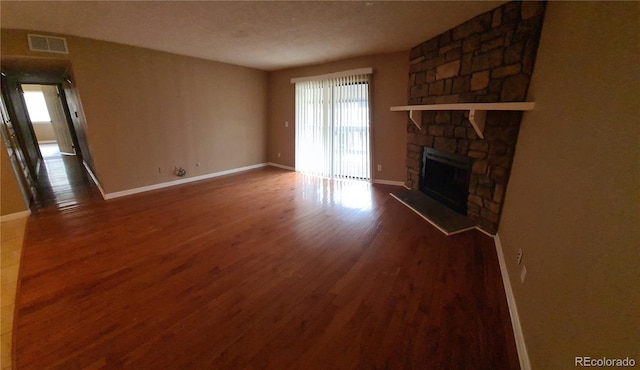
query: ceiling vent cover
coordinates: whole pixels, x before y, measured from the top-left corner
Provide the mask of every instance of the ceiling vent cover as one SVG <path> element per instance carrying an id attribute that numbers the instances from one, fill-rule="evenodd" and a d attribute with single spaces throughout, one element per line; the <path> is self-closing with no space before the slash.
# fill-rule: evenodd
<path id="1" fill-rule="evenodd" d="M 29 49 L 32 51 L 46 52 L 55 53 L 68 54 L 68 50 L 67 45 L 66 38 L 49 36 L 32 34 L 28 34 Z"/>

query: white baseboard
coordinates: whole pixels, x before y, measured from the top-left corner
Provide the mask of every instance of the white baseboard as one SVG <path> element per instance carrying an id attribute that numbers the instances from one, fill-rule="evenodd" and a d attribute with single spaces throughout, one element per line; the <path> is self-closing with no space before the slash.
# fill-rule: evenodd
<path id="1" fill-rule="evenodd" d="M 85 160 L 83 160 L 83 164 L 88 173 L 98 188 L 104 200 L 105 198 L 106 200 L 106 196 L 104 191 L 93 172 L 92 172 L 90 168 Z"/>
<path id="2" fill-rule="evenodd" d="M 514 336 L 518 354 L 521 370 L 531 370 L 531 366 L 518 313 L 515 299 L 509 277 L 500 239 L 497 233 L 494 237 L 494 241 L 504 287 L 510 314 Z"/>
<path id="3" fill-rule="evenodd" d="M 28 217 L 32 214 L 30 210 L 26 210 L 24 211 L 18 212 L 0 216 L 0 222 L 10 221 Z"/>
<path id="4" fill-rule="evenodd" d="M 405 186 L 404 182 L 400 181 L 385 180 L 379 179 L 372 179 L 371 182 L 377 184 L 389 185 L 398 186 Z"/>
<path id="5" fill-rule="evenodd" d="M 295 171 L 295 168 L 293 167 L 283 165 L 271 162 L 268 162 L 267 165 L 284 169 L 292 171 Z"/>
<path id="6" fill-rule="evenodd" d="M 117 192 L 104 194 L 104 198 L 107 200 L 121 197 L 149 191 L 193 182 L 217 177 L 263 167 L 267 166 L 267 163 L 261 163 L 259 164 L 253 165 L 221 171 L 204 175 L 186 178 L 137 188 Z"/>
<path id="7" fill-rule="evenodd" d="M 495 235 L 488 232 L 484 230 L 479 226 L 476 226 L 475 228 L 482 233 L 492 238 L 496 237 L 495 236 Z"/>

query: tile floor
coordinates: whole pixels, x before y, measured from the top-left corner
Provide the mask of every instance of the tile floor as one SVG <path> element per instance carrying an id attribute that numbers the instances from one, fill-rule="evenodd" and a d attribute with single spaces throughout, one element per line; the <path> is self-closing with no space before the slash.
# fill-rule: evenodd
<path id="1" fill-rule="evenodd" d="M 11 352 L 13 321 L 16 289 L 20 258 L 27 218 L 23 218 L 15 220 L 0 222 L 0 251 L 1 255 L 0 266 L 1 299 L 0 303 L 1 309 L 0 317 L 1 327 L 1 341 L 0 364 L 0 370 L 11 369 L 12 363 Z"/>

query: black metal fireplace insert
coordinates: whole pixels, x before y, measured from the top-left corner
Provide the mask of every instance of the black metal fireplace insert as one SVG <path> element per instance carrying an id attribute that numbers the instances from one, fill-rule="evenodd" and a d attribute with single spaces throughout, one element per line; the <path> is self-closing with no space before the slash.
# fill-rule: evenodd
<path id="1" fill-rule="evenodd" d="M 422 169 L 421 178 L 420 190 L 427 195 L 437 200 L 448 207 L 461 214 L 467 215 L 467 201 L 469 190 L 469 184 L 473 159 L 465 156 L 444 152 L 431 148 L 425 147 L 423 153 Z"/>

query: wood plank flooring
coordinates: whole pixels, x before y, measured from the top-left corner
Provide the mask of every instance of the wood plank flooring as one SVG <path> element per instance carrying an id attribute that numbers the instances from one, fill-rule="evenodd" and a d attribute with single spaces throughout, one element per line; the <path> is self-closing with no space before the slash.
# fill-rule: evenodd
<path id="1" fill-rule="evenodd" d="M 97 187 L 93 181 L 82 163 L 78 157 L 74 155 L 63 155 L 59 152 L 57 144 L 40 144 L 41 152 L 43 156 L 43 161 L 40 167 L 36 188 L 36 195 L 30 209 L 34 212 L 38 212 L 43 209 L 50 209 L 54 208 L 63 209 L 74 207 L 80 203 L 102 198 Z"/>
<path id="2" fill-rule="evenodd" d="M 493 241 L 476 230 L 447 237 L 389 195 L 394 187 L 317 179 L 273 168 L 267 168 L 108 201 L 93 200 L 70 209 L 40 212 L 30 217 L 23 253 L 20 284 L 16 301 L 15 357 L 17 369 L 117 369 L 518 369 L 517 356 Z"/>

